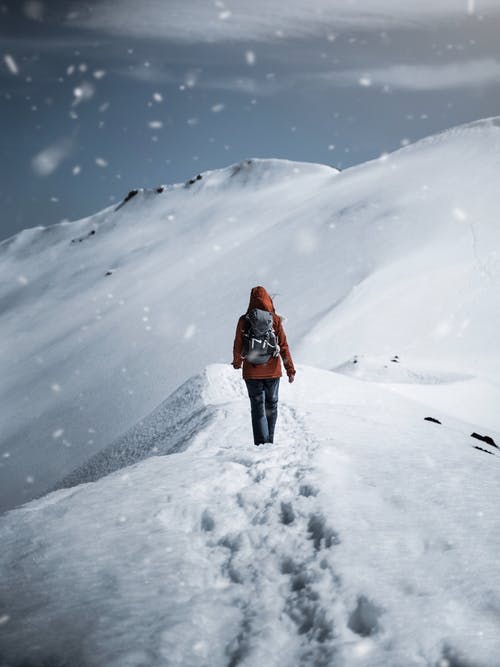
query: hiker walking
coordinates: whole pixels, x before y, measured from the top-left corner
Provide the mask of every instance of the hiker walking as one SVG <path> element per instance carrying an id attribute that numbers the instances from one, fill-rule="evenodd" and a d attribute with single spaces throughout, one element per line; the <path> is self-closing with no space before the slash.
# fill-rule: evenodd
<path id="1" fill-rule="evenodd" d="M 282 318 L 276 314 L 272 299 L 263 286 L 256 286 L 251 291 L 249 305 L 246 313 L 239 318 L 233 347 L 233 368 L 240 369 L 243 365 L 243 378 L 246 384 L 250 401 L 254 444 L 259 445 L 273 442 L 278 406 L 278 394 L 280 378 L 282 374 L 281 358 L 285 367 L 289 382 L 294 382 L 295 370 L 282 324 Z"/>

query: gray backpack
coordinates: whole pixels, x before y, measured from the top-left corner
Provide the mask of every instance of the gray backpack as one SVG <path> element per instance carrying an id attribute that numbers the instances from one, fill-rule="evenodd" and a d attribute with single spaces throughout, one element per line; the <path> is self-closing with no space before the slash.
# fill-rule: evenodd
<path id="1" fill-rule="evenodd" d="M 251 364 L 258 365 L 267 363 L 271 358 L 279 356 L 279 347 L 276 336 L 273 329 L 273 316 L 270 312 L 256 308 L 248 312 L 245 316 L 245 329 L 243 341 L 243 357 Z"/>

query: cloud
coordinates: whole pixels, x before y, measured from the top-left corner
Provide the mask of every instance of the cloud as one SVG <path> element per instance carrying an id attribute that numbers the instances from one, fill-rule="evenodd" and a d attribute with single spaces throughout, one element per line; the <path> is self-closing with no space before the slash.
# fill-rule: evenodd
<path id="1" fill-rule="evenodd" d="M 413 65 L 403 64 L 373 69 L 360 70 L 354 69 L 316 75 L 314 78 L 337 85 L 351 86 L 358 85 L 367 87 L 372 86 L 386 86 L 391 89 L 422 91 L 428 91 L 477 86 L 494 83 L 500 84 L 500 62 L 492 58 L 485 58 L 476 60 L 438 65 Z"/>
<path id="2" fill-rule="evenodd" d="M 495 84 L 500 85 L 500 62 L 493 58 L 483 58 L 474 60 L 437 65 L 433 64 L 401 64 L 362 69 L 355 68 L 337 71 L 306 71 L 255 76 L 221 75 L 200 71 L 191 84 L 185 82 L 189 80 L 189 72 L 183 75 L 177 74 L 151 66 L 147 67 L 141 66 L 116 69 L 114 73 L 150 84 L 173 84 L 185 88 L 197 88 L 206 90 L 223 91 L 263 97 L 270 96 L 295 87 L 298 83 L 302 85 L 348 87 L 356 86 L 368 88 L 372 87 L 396 90 L 425 91 L 435 91 Z"/>
<path id="3" fill-rule="evenodd" d="M 143 83 L 152 84 L 161 84 L 165 85 L 170 84 L 182 83 L 182 81 L 179 77 L 175 77 L 170 71 L 163 70 L 153 66 L 147 67 L 143 66 L 138 66 L 120 67 L 113 70 L 113 73 L 123 77 L 130 78 Z"/>
<path id="4" fill-rule="evenodd" d="M 228 76 L 220 76 L 208 79 L 202 82 L 201 87 L 211 90 L 232 92 L 263 97 L 274 95 L 292 87 L 294 83 L 293 77 L 287 76 L 282 76 L 278 77 L 270 76 L 260 79 L 250 77 Z"/>
<path id="5" fill-rule="evenodd" d="M 76 11 L 68 24 L 93 30 L 136 37 L 154 38 L 184 43 L 200 43 L 250 41 L 267 41 L 283 38 L 303 38 L 334 31 L 340 32 L 351 29 L 370 30 L 419 24 L 433 24 L 438 20 L 491 12 L 500 13 L 499 0 L 420 0 L 416 2 L 406 2 L 394 0 L 289 0 L 285 3 L 270 2 L 266 0 L 234 0 L 226 5 L 222 0 L 211 2 L 204 0 L 142 0 L 138 11 L 136 0 L 104 0 L 87 11 Z"/>
<path id="6" fill-rule="evenodd" d="M 192 70 L 182 75 L 177 74 L 151 66 L 147 67 L 141 66 L 135 67 L 120 68 L 113 70 L 115 74 L 148 84 L 163 85 L 173 84 L 186 89 L 196 88 L 205 90 L 230 92 L 263 97 L 276 94 L 293 86 L 295 79 L 287 75 L 279 76 L 268 74 L 260 78 L 247 76 L 227 75 L 198 75 L 194 78 Z"/>
<path id="7" fill-rule="evenodd" d="M 0 50 L 10 50 L 23 53 L 24 52 L 57 53 L 61 51 L 95 47 L 96 41 L 92 37 L 86 38 L 82 38 L 78 36 L 69 37 L 71 38 L 51 36 L 49 40 L 47 37 L 36 38 L 20 36 L 5 36 L 0 36 Z"/>

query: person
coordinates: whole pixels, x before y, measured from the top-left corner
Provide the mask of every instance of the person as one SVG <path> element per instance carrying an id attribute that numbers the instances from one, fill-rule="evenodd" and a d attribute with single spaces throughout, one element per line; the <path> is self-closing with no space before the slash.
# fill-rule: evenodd
<path id="1" fill-rule="evenodd" d="M 243 367 L 242 374 L 247 387 L 251 408 L 251 416 L 254 444 L 258 446 L 267 443 L 273 443 L 278 410 L 278 395 L 280 379 L 282 375 L 282 359 L 290 384 L 294 381 L 296 373 L 283 327 L 281 317 L 277 314 L 271 297 L 263 286 L 252 288 L 247 312 L 239 318 L 237 325 L 233 348 L 233 357 L 232 366 L 236 369 Z M 272 314 L 272 329 L 274 333 L 273 340 L 279 344 L 275 352 L 276 356 L 272 356 L 264 363 L 252 363 L 251 356 L 245 356 L 245 336 L 249 328 L 248 314 L 255 309 Z"/>

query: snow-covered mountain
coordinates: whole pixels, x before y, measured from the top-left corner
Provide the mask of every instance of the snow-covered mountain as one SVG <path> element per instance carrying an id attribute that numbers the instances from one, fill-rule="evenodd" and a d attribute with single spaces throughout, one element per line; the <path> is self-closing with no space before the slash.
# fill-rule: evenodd
<path id="1" fill-rule="evenodd" d="M 276 665 L 499 667 L 500 578 L 494 561 L 500 546 L 500 521 L 496 507 L 500 422 L 500 355 L 496 337 L 499 295 L 500 119 L 488 119 L 449 131 L 345 172 L 321 165 L 255 159 L 175 185 L 135 193 L 121 206 L 80 221 L 24 231 L 0 244 L 2 418 L 0 484 L 3 509 L 58 487 L 67 486 L 6 515 L 0 523 L 0 663 L 11 665 Z M 250 287 L 261 283 L 276 295 L 298 371 L 296 383 L 283 387 L 276 447 L 256 450 L 251 443 L 248 403 L 240 376 L 228 365 L 237 317 L 246 309 Z"/>
<path id="2" fill-rule="evenodd" d="M 326 166 L 271 160 L 251 160 L 224 170 L 207 173 L 192 183 L 139 193 L 116 212 L 112 207 L 81 221 L 27 230 L 0 244 L 0 289 L 2 340 L 0 367 L 2 378 L 1 507 L 8 507 L 39 494 L 119 436 L 160 403 L 165 396 L 209 363 L 229 361 L 236 316 L 245 310 L 250 287 L 262 283 L 275 294 L 279 310 L 288 316 L 288 333 L 297 361 L 332 369 L 359 355 L 383 358 L 397 353 L 409 363 L 430 364 L 443 372 L 465 373 L 496 381 L 500 368 L 496 329 L 499 276 L 498 176 L 500 172 L 500 120 L 492 119 L 464 126 L 410 146 L 382 159 L 340 173 Z M 467 399 L 456 407 L 460 414 L 469 403 Z"/>

